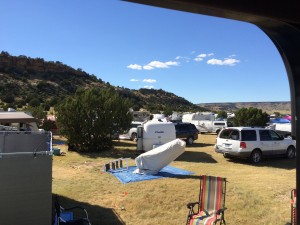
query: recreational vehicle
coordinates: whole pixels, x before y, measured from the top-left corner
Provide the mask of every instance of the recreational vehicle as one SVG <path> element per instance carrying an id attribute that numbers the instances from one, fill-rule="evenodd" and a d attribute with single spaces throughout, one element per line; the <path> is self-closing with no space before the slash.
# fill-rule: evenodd
<path id="1" fill-rule="evenodd" d="M 170 122 L 165 122 L 158 120 L 152 119 L 154 120 L 148 121 L 137 128 L 137 150 L 146 152 L 166 143 L 176 139 L 176 134 L 175 127 L 174 123 Z"/>
<path id="2" fill-rule="evenodd" d="M 183 115 L 182 119 L 182 123 L 183 122 L 193 123 L 199 131 L 201 133 L 219 133 L 219 131 L 223 128 L 232 126 L 230 122 L 229 121 L 221 120 L 223 121 L 216 120 L 215 115 L 214 113 L 208 112 L 204 112 L 200 113 L 195 113 L 187 114 Z"/>

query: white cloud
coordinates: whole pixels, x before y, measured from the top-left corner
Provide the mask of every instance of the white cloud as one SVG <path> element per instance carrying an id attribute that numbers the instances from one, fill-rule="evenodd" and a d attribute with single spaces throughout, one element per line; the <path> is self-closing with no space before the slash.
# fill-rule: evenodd
<path id="1" fill-rule="evenodd" d="M 168 68 L 168 65 L 165 63 L 158 61 L 153 61 L 151 62 L 147 65 L 155 68 Z"/>
<path id="2" fill-rule="evenodd" d="M 173 61 L 169 61 L 165 63 L 167 66 L 178 66 L 179 64 L 179 62 Z"/>
<path id="3" fill-rule="evenodd" d="M 182 60 L 186 62 L 189 62 L 191 60 L 189 59 L 191 58 L 182 56 L 178 56 L 174 59 L 177 60 Z M 177 66 L 178 65 L 181 63 L 177 62 Z"/>
<path id="4" fill-rule="evenodd" d="M 170 68 L 170 66 L 176 66 L 180 64 L 179 62 L 173 61 L 163 62 L 157 61 L 153 61 L 149 63 L 142 68 L 147 69 L 148 69 L 148 70 L 156 68 Z"/>
<path id="5" fill-rule="evenodd" d="M 144 79 L 143 82 L 154 83 L 156 83 L 156 80 L 152 79 Z"/>
<path id="6" fill-rule="evenodd" d="M 134 70 L 142 70 L 142 66 L 137 64 L 131 64 L 126 67 Z"/>
<path id="7" fill-rule="evenodd" d="M 193 59 L 196 61 L 202 61 L 204 59 L 200 57 L 197 57 Z"/>
<path id="8" fill-rule="evenodd" d="M 134 79 L 130 79 L 131 82 L 138 82 L 140 80 Z"/>
<path id="9" fill-rule="evenodd" d="M 155 86 L 146 86 L 148 85 L 144 86 L 144 88 L 151 89 L 155 88 L 153 87 Z"/>
<path id="10" fill-rule="evenodd" d="M 197 54 L 196 58 L 193 59 L 196 61 L 202 61 L 204 58 L 209 57 L 215 54 L 211 53 L 207 54 L 203 53 L 198 55 Z"/>
<path id="11" fill-rule="evenodd" d="M 229 66 L 234 66 L 241 61 L 236 59 L 230 58 L 226 58 L 223 60 L 213 58 L 213 59 L 208 60 L 207 63 L 207 64 L 214 65 L 219 65 L 224 66 L 222 65 Z"/>
<path id="12" fill-rule="evenodd" d="M 154 67 L 147 65 L 143 66 L 143 69 L 146 70 L 150 70 L 154 69 Z"/>

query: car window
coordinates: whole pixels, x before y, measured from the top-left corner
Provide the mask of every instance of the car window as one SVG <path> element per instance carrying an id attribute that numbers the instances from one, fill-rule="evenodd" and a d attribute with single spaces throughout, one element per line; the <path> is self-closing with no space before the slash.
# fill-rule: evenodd
<path id="1" fill-rule="evenodd" d="M 259 130 L 260 140 L 263 141 L 268 141 L 272 140 L 272 138 L 270 134 L 269 130 Z"/>
<path id="2" fill-rule="evenodd" d="M 225 122 L 215 122 L 214 125 L 217 126 L 225 126 Z"/>
<path id="3" fill-rule="evenodd" d="M 273 141 L 274 140 L 282 140 L 283 138 L 277 133 L 272 130 L 269 130 L 270 135 Z"/>
<path id="4" fill-rule="evenodd" d="M 225 129 L 220 133 L 219 138 L 227 139 L 238 140 L 239 140 L 239 131 L 234 129 Z"/>
<path id="5" fill-rule="evenodd" d="M 182 125 L 177 124 L 176 126 L 175 124 L 175 129 L 178 131 L 183 131 L 184 129 Z"/>
<path id="6" fill-rule="evenodd" d="M 132 128 L 136 128 L 140 125 L 142 124 L 131 124 L 130 128 L 131 127 Z"/>
<path id="7" fill-rule="evenodd" d="M 227 121 L 227 127 L 233 127 L 233 124 L 231 122 Z"/>
<path id="8" fill-rule="evenodd" d="M 254 130 L 242 130 L 241 133 L 242 138 L 240 139 L 243 141 L 256 141 L 257 139 L 256 135 L 256 131 Z"/>
<path id="9" fill-rule="evenodd" d="M 190 124 L 189 127 L 190 130 L 196 130 L 197 129 L 194 124 Z"/>

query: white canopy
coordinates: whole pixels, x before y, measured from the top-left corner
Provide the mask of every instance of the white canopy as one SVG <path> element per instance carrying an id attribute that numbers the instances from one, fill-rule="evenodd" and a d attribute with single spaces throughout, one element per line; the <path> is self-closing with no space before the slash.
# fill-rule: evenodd
<path id="1" fill-rule="evenodd" d="M 33 117 L 29 115 L 24 112 L 0 112 L 0 123 L 26 123 L 35 122 L 37 121 L 36 118 Z"/>

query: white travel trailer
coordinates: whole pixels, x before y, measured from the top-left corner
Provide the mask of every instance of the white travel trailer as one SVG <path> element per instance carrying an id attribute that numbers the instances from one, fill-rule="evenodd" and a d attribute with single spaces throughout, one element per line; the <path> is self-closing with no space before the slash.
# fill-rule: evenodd
<path id="1" fill-rule="evenodd" d="M 196 113 L 192 113 L 183 115 L 182 119 L 182 123 L 183 122 L 193 123 L 199 131 L 201 133 L 218 133 L 222 128 L 226 127 L 231 126 L 231 123 L 227 121 L 222 121 L 216 120 L 215 114 L 210 112 L 204 112 L 198 113 L 200 112 Z"/>
<path id="2" fill-rule="evenodd" d="M 146 152 L 171 141 L 176 139 L 176 134 L 175 127 L 174 123 L 170 122 L 165 122 L 158 120 L 154 120 L 148 121 L 137 128 L 137 150 L 140 151 L 144 151 Z"/>

